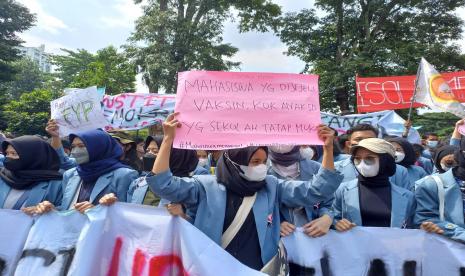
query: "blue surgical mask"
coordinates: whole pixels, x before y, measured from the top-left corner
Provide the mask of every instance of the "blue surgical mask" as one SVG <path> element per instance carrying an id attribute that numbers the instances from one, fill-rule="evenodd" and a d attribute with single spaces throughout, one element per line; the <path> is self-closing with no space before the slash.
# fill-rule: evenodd
<path id="1" fill-rule="evenodd" d="M 438 144 L 438 141 L 427 141 L 427 146 L 431 148 L 435 148 Z"/>

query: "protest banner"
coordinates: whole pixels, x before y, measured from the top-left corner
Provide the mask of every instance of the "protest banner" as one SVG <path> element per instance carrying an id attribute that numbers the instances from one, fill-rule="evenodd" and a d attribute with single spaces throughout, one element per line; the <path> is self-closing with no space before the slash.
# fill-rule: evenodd
<path id="1" fill-rule="evenodd" d="M 0 228 L 0 275 L 7 275 L 5 276 L 13 275 L 18 261 L 21 256 L 21 253 L 27 238 L 28 234 L 33 222 L 32 218 L 21 211 L 15 210 L 0 209 L 0 221 L 2 224 Z"/>
<path id="2" fill-rule="evenodd" d="M 86 217 L 73 210 L 74 211 L 54 212 L 40 216 L 35 222 L 30 231 L 15 272 L 16 276 L 29 275 L 67 275 L 72 261 L 76 251 L 76 244 L 81 232 L 82 228 L 87 221 Z"/>
<path id="3" fill-rule="evenodd" d="M 103 109 L 105 117 L 109 124 L 106 129 L 133 130 L 141 129 L 162 122 L 166 119 L 167 115 L 173 112 L 175 103 L 175 95 L 144 94 L 140 93 L 124 93 L 115 96 L 105 95 L 103 99 Z"/>
<path id="4" fill-rule="evenodd" d="M 339 135 L 346 133 L 347 130 L 352 127 L 359 124 L 371 124 L 379 129 L 381 137 L 385 135 L 391 135 L 401 137 L 404 130 L 404 126 L 405 120 L 392 110 L 361 114 L 355 114 L 340 116 L 329 113 L 321 112 L 321 119 L 323 123 L 337 130 Z M 416 129 L 412 128 L 409 133 L 408 138 L 409 142 L 419 144 L 421 139 L 420 135 Z"/>
<path id="5" fill-rule="evenodd" d="M 92 129 L 103 128 L 108 124 L 103 114 L 103 110 L 101 106 L 101 96 L 97 91 L 97 87 L 90 87 L 85 89 L 77 89 L 70 92 L 67 95 L 55 100 L 51 102 L 51 118 L 55 120 L 59 126 L 60 137 L 63 137 L 68 135 L 73 132 L 90 130 Z"/>
<path id="6" fill-rule="evenodd" d="M 416 75 L 411 75 L 407 76 L 375 77 L 370 77 L 364 78 L 360 77 L 356 77 L 357 109 L 359 113 L 366 112 L 372 112 L 385 110 L 404 109 L 408 109 L 410 106 L 415 84 Z M 457 99 L 461 102 L 465 102 L 465 71 L 458 71 L 460 72 L 445 73 L 441 73 L 445 80 L 449 85 Z M 413 107 L 419 107 L 424 106 L 416 102 Z"/>
<path id="7" fill-rule="evenodd" d="M 181 114 L 177 117 L 183 126 L 177 130 L 174 147 L 189 149 L 218 149 L 237 148 L 258 145 L 283 144 L 322 144 L 317 135 L 317 128 L 320 123 L 318 84 L 318 75 L 226 72 L 195 71 L 179 73 L 175 110 Z"/>
<path id="8" fill-rule="evenodd" d="M 304 234 L 301 227 L 297 229 L 294 234 L 283 239 L 288 255 L 288 261 L 304 266 L 306 271 L 305 275 L 336 275 L 353 276 L 368 275 L 384 275 L 388 276 L 403 275 L 433 276 L 442 275 L 463 275 L 465 268 L 465 244 L 454 242 L 439 235 L 429 234 L 421 230 L 369 227 L 356 227 L 342 234 L 332 230 L 327 235 L 317 238 L 311 238 Z"/>
<path id="9" fill-rule="evenodd" d="M 105 275 L 109 276 L 124 275 L 220 275 L 265 275 L 243 265 L 188 222 L 180 218 L 169 215 L 165 209 L 125 203 L 116 203 L 110 207 L 98 206 L 89 210 L 83 215 L 74 210 L 62 212 L 54 211 L 48 214 L 37 217 L 34 226 L 30 228 L 32 219 L 18 211 L 0 210 L 2 225 L 0 229 L 0 263 L 7 263 L 0 270 L 0 275 L 47 275 L 51 276 L 72 275 Z M 341 233 L 331 230 L 327 235 L 317 238 L 311 238 L 304 234 L 302 228 L 297 228 L 293 234 L 283 239 L 289 261 L 306 267 L 307 275 L 419 275 L 461 275 L 465 270 L 465 244 L 454 241 L 438 235 L 426 233 L 422 230 L 385 228 L 356 227 L 347 232 Z M 381 274 L 370 274 L 375 268 Z M 21 258 L 15 268 L 15 258 Z"/>

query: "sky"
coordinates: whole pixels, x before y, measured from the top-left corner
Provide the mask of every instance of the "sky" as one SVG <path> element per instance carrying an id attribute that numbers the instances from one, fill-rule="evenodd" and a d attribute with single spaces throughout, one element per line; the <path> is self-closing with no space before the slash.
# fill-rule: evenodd
<path id="1" fill-rule="evenodd" d="M 44 43 L 47 53 L 60 53 L 60 48 L 73 49 L 84 49 L 93 52 L 110 45 L 118 47 L 124 44 L 134 28 L 134 22 L 142 13 L 141 8 L 130 0 L 16 0 L 31 10 L 37 17 L 36 25 L 20 35 L 25 42 L 24 46 L 31 46 L 36 47 Z M 272 33 L 262 33 L 256 32 L 238 33 L 236 23 L 226 22 L 224 32 L 224 42 L 230 43 L 239 48 L 239 52 L 231 60 L 241 62 L 240 71 L 259 72 L 277 72 L 298 73 L 304 68 L 304 63 L 297 58 L 284 55 L 287 47 Z M 282 6 L 284 12 L 298 11 L 304 8 L 312 8 L 314 0 L 274 0 L 274 2 Z M 147 92 L 147 88 L 138 79 L 137 92 Z M 465 7 L 458 12 L 465 21 Z M 465 39 L 461 41 L 465 52 Z"/>

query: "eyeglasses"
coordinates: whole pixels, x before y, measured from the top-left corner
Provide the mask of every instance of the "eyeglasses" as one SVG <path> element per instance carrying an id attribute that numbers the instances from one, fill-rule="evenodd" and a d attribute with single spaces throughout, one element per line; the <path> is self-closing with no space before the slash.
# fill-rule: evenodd
<path id="1" fill-rule="evenodd" d="M 373 157 L 367 156 L 369 157 L 361 158 L 355 157 L 354 159 L 354 163 L 355 165 L 359 165 L 362 161 L 367 165 L 371 165 L 375 164 L 378 158 L 377 157 Z"/>

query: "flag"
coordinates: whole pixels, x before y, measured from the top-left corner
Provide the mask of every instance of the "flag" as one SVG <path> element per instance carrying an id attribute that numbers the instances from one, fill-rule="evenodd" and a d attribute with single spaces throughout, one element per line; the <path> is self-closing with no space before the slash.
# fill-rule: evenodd
<path id="1" fill-rule="evenodd" d="M 422 57 L 417 73 L 415 101 L 423 104 L 431 108 L 436 108 L 445 112 L 449 112 L 461 118 L 465 118 L 465 108 L 456 98 L 448 84 L 437 70 Z"/>

